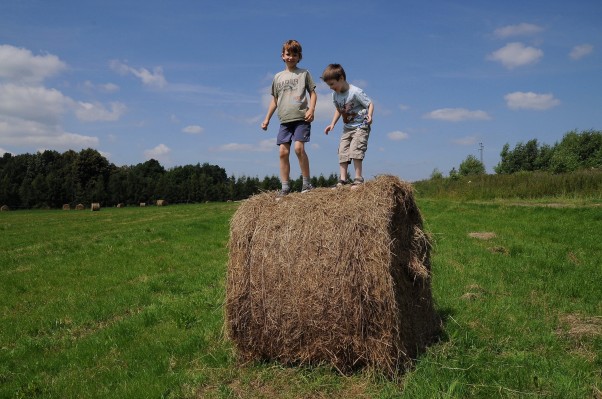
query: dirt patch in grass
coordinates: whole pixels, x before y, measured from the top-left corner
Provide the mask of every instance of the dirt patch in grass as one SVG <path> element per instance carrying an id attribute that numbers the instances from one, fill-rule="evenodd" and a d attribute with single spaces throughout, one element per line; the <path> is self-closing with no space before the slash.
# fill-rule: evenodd
<path id="1" fill-rule="evenodd" d="M 477 284 L 471 284 L 465 287 L 467 291 L 467 292 L 463 294 L 460 298 L 460 299 L 470 301 L 480 299 L 487 293 L 485 289 Z"/>
<path id="2" fill-rule="evenodd" d="M 507 255 L 509 254 L 509 250 L 506 248 L 502 246 L 494 246 L 488 248 L 488 251 L 495 254 L 495 253 L 500 254 Z"/>
<path id="3" fill-rule="evenodd" d="M 576 340 L 581 340 L 585 338 L 590 338 L 602 336 L 602 317 L 591 317 L 578 314 L 567 314 L 565 315 L 561 315 L 559 319 L 561 325 L 556 330 L 557 334 L 561 336 Z"/>
<path id="4" fill-rule="evenodd" d="M 497 237 L 496 233 L 492 232 L 472 232 L 468 234 L 469 237 L 478 239 L 483 240 L 489 240 Z"/>

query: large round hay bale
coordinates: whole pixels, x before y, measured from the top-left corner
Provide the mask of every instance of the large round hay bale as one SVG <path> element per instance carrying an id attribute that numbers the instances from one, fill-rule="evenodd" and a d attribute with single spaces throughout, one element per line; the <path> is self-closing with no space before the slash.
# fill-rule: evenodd
<path id="1" fill-rule="evenodd" d="M 0 207 L 0 211 L 9 211 L 10 209 L 7 205 L 3 205 Z"/>
<path id="2" fill-rule="evenodd" d="M 94 211 L 99 211 L 101 207 L 100 208 L 100 203 L 92 203 L 91 206 L 91 210 Z"/>
<path id="3" fill-rule="evenodd" d="M 278 200 L 275 193 L 265 193 L 251 197 L 242 203 L 231 220 L 226 299 L 226 331 L 242 361 L 261 360 L 275 360 L 290 364 L 330 364 L 344 373 L 362 367 L 370 367 L 392 376 L 410 366 L 413 359 L 437 338 L 442 323 L 433 306 L 430 276 L 430 243 L 422 228 L 422 217 L 414 200 L 412 186 L 393 176 L 380 176 L 353 190 L 348 187 L 337 189 L 315 189 L 308 193 L 295 193 Z"/>
<path id="4" fill-rule="evenodd" d="M 168 204 L 166 200 L 163 200 L 161 199 L 156 201 L 156 206 L 167 206 Z"/>
<path id="5" fill-rule="evenodd" d="M 77 204 L 75 208 L 77 210 L 83 210 L 85 209 L 84 205 L 80 203 L 81 204 Z"/>
<path id="6" fill-rule="evenodd" d="M 71 210 L 70 204 L 63 204 L 62 209 L 63 210 Z"/>

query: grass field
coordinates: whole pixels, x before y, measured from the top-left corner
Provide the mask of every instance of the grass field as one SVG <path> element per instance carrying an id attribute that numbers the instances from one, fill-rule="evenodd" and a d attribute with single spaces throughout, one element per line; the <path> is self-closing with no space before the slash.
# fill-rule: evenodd
<path id="1" fill-rule="evenodd" d="M 289 368 L 276 364 L 237 365 L 231 345 L 223 338 L 223 306 L 229 220 L 236 208 L 236 203 L 73 211 L 21 211 L 0 213 L 0 398 L 483 398 L 602 398 L 602 235 L 602 208 L 585 203 L 545 206 L 528 202 L 464 203 L 454 201 L 418 199 L 428 230 L 433 237 L 433 286 L 437 309 L 446 323 L 443 337 L 416 361 L 416 368 L 393 382 L 368 371 L 344 377 L 327 368 Z"/>

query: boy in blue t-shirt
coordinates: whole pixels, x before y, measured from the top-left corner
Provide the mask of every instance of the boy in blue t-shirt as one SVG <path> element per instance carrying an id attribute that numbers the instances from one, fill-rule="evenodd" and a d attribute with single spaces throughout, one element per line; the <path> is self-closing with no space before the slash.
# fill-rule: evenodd
<path id="1" fill-rule="evenodd" d="M 345 185 L 348 181 L 348 165 L 353 161 L 355 172 L 354 185 L 362 184 L 364 180 L 362 173 L 362 164 L 367 148 L 368 140 L 371 128 L 374 105 L 370 98 L 359 88 L 347 82 L 345 72 L 341 64 L 330 64 L 325 69 L 321 78 L 333 91 L 333 102 L 335 106 L 335 111 L 331 124 L 325 128 L 325 134 L 334 129 L 336 123 L 341 116 L 344 122 L 343 133 L 340 140 L 338 152 L 340 169 L 340 177 L 337 186 Z"/>

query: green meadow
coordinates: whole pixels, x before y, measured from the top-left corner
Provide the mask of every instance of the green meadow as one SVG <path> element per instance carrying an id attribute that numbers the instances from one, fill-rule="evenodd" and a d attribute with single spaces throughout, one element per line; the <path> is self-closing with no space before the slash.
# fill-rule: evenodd
<path id="1" fill-rule="evenodd" d="M 299 368 L 272 363 L 238 364 L 232 344 L 224 338 L 223 321 L 229 221 L 237 206 L 236 202 L 139 208 L 103 208 L 100 212 L 47 210 L 0 212 L 0 398 L 563 398 L 602 398 L 602 208 L 595 201 L 526 201 L 464 202 L 455 199 L 417 199 L 433 242 L 433 294 L 445 327 L 441 339 L 416 360 L 415 367 L 393 381 L 368 370 L 345 376 L 327 367 Z"/>

